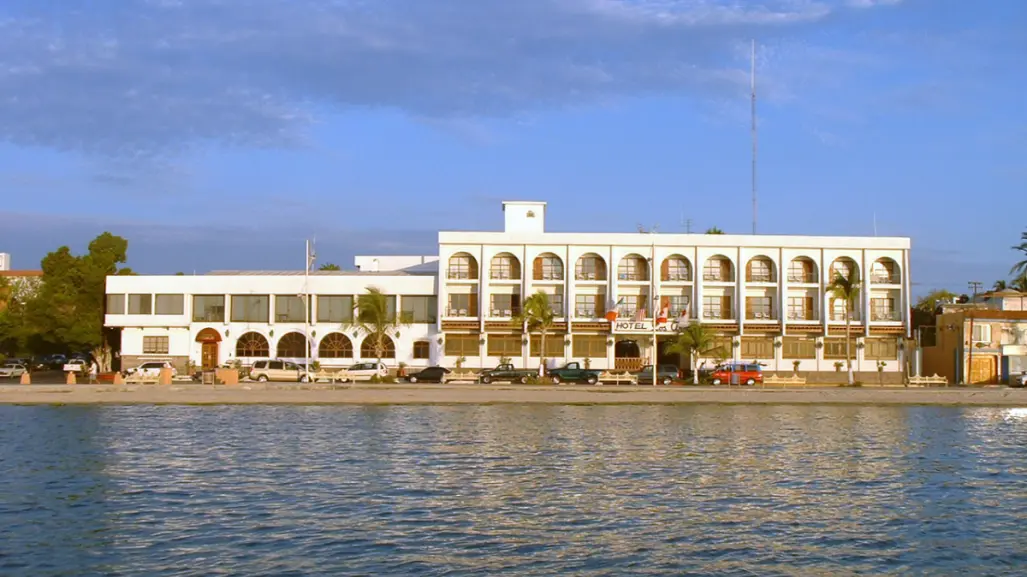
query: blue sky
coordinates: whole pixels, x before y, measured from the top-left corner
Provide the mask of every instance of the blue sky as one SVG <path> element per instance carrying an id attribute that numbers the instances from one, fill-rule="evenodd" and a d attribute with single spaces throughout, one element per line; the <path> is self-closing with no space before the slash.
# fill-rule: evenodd
<path id="1" fill-rule="evenodd" d="M 914 278 L 920 287 L 944 286 L 964 291 L 968 279 L 989 283 L 1004 276 L 1016 256 L 1009 248 L 1027 226 L 1027 68 L 1027 2 L 1015 0 L 751 0 L 138 0 L 74 1 L 7 0 L 0 5 L 0 247 L 25 269 L 61 243 L 78 248 L 106 229 L 130 239 L 130 265 L 142 272 L 205 271 L 214 268 L 299 268 L 305 237 L 317 236 L 320 258 L 350 266 L 353 253 L 431 253 L 438 229 L 499 229 L 501 199 L 546 199 L 551 231 L 632 231 L 639 224 L 683 232 L 682 219 L 739 233 L 750 231 L 749 41 L 757 40 L 760 141 L 760 233 L 872 234 L 875 213 L 879 234 L 914 238 Z"/>

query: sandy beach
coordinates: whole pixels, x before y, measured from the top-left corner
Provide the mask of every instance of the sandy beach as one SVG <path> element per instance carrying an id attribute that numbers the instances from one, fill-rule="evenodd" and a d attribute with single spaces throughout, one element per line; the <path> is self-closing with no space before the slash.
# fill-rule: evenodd
<path id="1" fill-rule="evenodd" d="M 248 383 L 237 386 L 181 385 L 164 386 L 56 385 L 0 386 L 0 404 L 184 404 L 203 405 L 226 404 L 341 404 L 364 405 L 393 404 L 491 404 L 510 403 L 543 404 L 834 404 L 901 405 L 1027 406 L 1027 389 L 991 388 L 820 388 L 786 389 L 679 387 L 590 386 L 417 385 L 269 385 Z"/>

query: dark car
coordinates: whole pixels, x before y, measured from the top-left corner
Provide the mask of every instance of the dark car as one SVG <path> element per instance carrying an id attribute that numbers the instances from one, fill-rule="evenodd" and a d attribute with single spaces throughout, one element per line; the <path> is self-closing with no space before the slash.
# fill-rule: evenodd
<path id="1" fill-rule="evenodd" d="M 577 362 L 569 362 L 562 367 L 549 370 L 548 373 L 554 384 L 559 384 L 563 382 L 578 383 L 585 383 L 591 385 L 595 385 L 599 379 L 600 372 L 584 368 Z"/>
<path id="2" fill-rule="evenodd" d="M 665 385 L 669 385 L 681 377 L 679 368 L 674 365 L 664 364 L 659 364 L 657 368 L 656 382 Z M 648 365 L 643 367 L 640 371 L 635 373 L 638 384 L 653 384 L 653 365 Z"/>
<path id="3" fill-rule="evenodd" d="M 425 382 L 438 383 L 444 383 L 447 375 L 451 372 L 449 369 L 437 366 L 432 366 L 407 375 L 407 381 L 411 383 Z"/>

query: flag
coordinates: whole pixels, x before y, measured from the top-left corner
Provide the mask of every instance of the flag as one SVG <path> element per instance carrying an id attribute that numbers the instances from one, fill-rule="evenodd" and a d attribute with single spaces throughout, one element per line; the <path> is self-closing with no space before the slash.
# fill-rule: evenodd
<path id="1" fill-rule="evenodd" d="M 637 322 L 641 322 L 645 320 L 646 316 L 646 312 L 645 308 L 638 308 L 635 312 L 634 320 Z"/>
<path id="2" fill-rule="evenodd" d="M 668 322 L 669 312 L 669 306 L 661 307 L 656 321 L 658 324 L 662 324 Z"/>

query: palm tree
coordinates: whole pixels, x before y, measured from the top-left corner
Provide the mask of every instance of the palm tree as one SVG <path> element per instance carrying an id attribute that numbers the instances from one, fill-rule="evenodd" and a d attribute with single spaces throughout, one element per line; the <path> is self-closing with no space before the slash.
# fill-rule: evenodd
<path id="1" fill-rule="evenodd" d="M 342 269 L 339 265 L 331 263 L 325 263 L 320 266 L 318 270 L 323 271 L 339 271 Z"/>
<path id="2" fill-rule="evenodd" d="M 994 283 L 992 290 L 995 291 L 1002 291 L 1008 288 L 1007 282 L 1004 280 L 999 280 Z"/>
<path id="3" fill-rule="evenodd" d="M 839 272 L 827 287 L 827 291 L 836 299 L 842 299 L 845 303 L 846 339 L 846 356 L 848 376 L 848 383 L 851 387 L 854 383 L 854 379 L 851 354 L 851 339 L 850 334 L 851 312 L 860 292 L 860 283 L 856 267 L 850 267 L 847 278 Z"/>
<path id="4" fill-rule="evenodd" d="M 1027 270 L 1022 275 L 1012 281 L 1011 288 L 1020 292 L 1027 292 Z"/>
<path id="5" fill-rule="evenodd" d="M 725 234 L 722 230 L 715 226 L 706 230 L 705 234 L 717 235 L 721 235 Z"/>
<path id="6" fill-rule="evenodd" d="M 550 303 L 548 295 L 542 292 L 537 293 L 525 299 L 519 312 L 515 315 L 514 320 L 525 328 L 530 338 L 531 333 L 536 331 L 540 332 L 540 375 L 544 374 L 546 334 L 554 325 L 555 314 Z"/>
<path id="7" fill-rule="evenodd" d="M 394 309 L 390 310 L 390 299 L 377 287 L 368 287 L 365 294 L 358 295 L 354 307 L 353 321 L 349 324 L 354 327 L 366 337 L 372 339 L 374 350 L 379 364 L 386 350 L 385 343 L 391 333 L 396 333 L 398 329 L 409 324 L 403 321 Z"/>
<path id="8" fill-rule="evenodd" d="M 714 335 L 701 323 L 693 320 L 684 328 L 679 327 L 675 341 L 671 342 L 665 350 L 671 353 L 688 354 L 693 368 L 693 383 L 699 385 L 699 357 L 713 349 L 715 344 Z"/>

